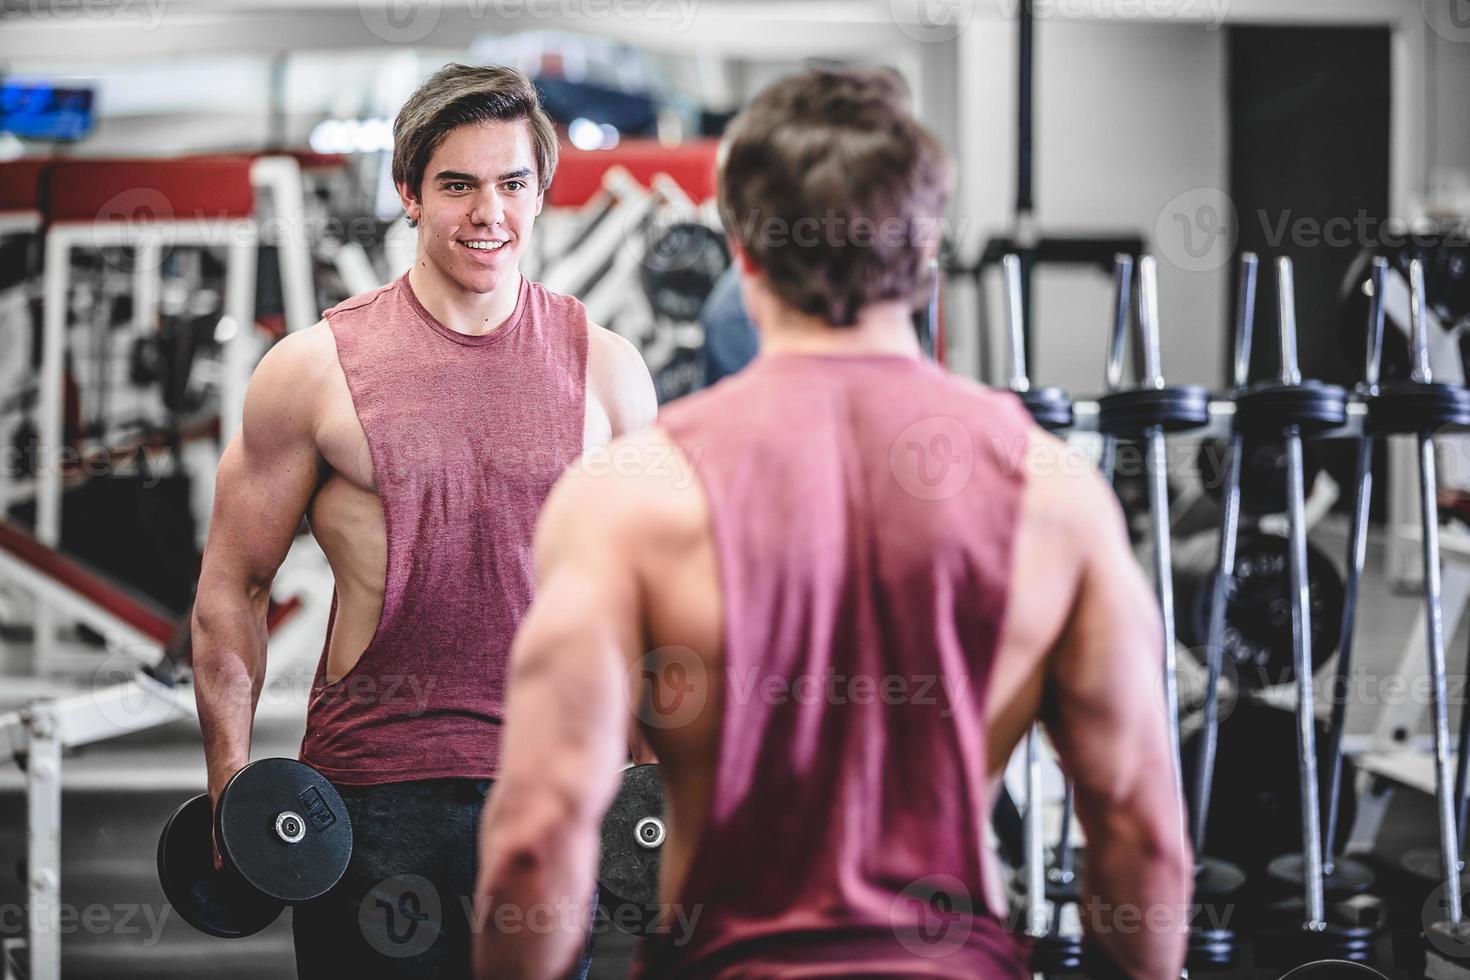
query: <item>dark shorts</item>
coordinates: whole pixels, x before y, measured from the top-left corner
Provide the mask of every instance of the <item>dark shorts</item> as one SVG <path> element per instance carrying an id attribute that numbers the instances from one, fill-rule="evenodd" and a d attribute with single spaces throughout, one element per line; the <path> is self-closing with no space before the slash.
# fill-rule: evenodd
<path id="1" fill-rule="evenodd" d="M 294 906 L 293 927 L 298 980 L 352 976 L 380 978 L 462 978 L 472 975 L 470 917 L 473 906 L 480 818 L 490 783 L 485 780 L 441 779 L 368 786 L 338 786 L 352 822 L 354 841 L 352 859 L 342 880 L 322 898 Z M 591 961 L 591 933 L 570 978 L 584 979 Z"/>

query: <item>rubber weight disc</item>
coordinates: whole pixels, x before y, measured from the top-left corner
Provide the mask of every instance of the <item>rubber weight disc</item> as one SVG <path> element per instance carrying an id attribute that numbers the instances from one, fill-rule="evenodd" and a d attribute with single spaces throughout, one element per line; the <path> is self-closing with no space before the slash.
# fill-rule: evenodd
<path id="1" fill-rule="evenodd" d="M 304 902 L 323 895 L 339 881 L 348 866 L 352 849 L 352 829 L 343 800 L 329 781 L 312 767 L 290 759 L 276 758 L 258 761 L 241 769 L 221 792 L 215 816 L 217 841 L 224 861 L 248 883 L 266 895 L 286 903 Z"/>
<path id="2" fill-rule="evenodd" d="M 257 933 L 273 922 L 281 913 L 285 903 L 261 894 L 231 871 L 214 869 L 211 836 L 211 804 L 208 794 L 195 797 L 184 804 L 166 822 L 159 841 L 157 857 L 159 879 L 168 902 L 185 922 L 208 935 L 223 938 L 240 938 Z"/>
<path id="3" fill-rule="evenodd" d="M 638 906 L 645 910 L 644 929 L 656 918 L 658 895 L 658 878 L 661 849 L 665 838 L 663 786 L 659 766 L 641 765 L 624 769 L 621 787 L 602 823 L 601 834 L 602 849 L 599 870 L 599 881 L 604 905 Z M 624 927 L 623 916 L 615 916 L 614 921 Z"/>

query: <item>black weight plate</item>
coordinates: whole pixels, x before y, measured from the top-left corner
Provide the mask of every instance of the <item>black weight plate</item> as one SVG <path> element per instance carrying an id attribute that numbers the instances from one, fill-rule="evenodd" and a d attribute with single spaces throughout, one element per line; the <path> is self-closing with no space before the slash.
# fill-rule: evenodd
<path id="1" fill-rule="evenodd" d="M 1204 387 L 1195 385 L 1180 385 L 1161 388 L 1143 388 L 1106 394 L 1099 398 L 1099 431 L 1106 435 L 1129 439 L 1140 438 L 1148 428 L 1160 427 L 1167 432 L 1183 431 L 1204 426 L 1209 422 L 1209 393 Z"/>
<path id="2" fill-rule="evenodd" d="M 1470 391 L 1463 386 L 1437 383 L 1396 382 L 1380 386 L 1377 393 L 1366 398 L 1367 414 L 1366 429 L 1375 434 L 1403 434 L 1424 431 L 1433 432 L 1445 429 L 1462 430 L 1470 426 Z"/>
<path id="3" fill-rule="evenodd" d="M 602 849 L 599 870 L 599 884 L 610 900 L 646 907 L 656 906 L 658 895 L 658 873 L 663 835 L 664 797 L 660 768 L 656 765 L 642 765 L 624 769 L 621 788 L 603 820 L 601 830 Z"/>
<path id="4" fill-rule="evenodd" d="M 1242 515 L 1282 514 L 1287 510 L 1286 489 L 1287 478 L 1285 450 L 1278 436 L 1275 440 L 1249 437 L 1242 440 L 1243 461 L 1240 474 L 1239 498 Z M 1222 500 L 1226 471 L 1226 443 L 1221 440 L 1203 440 L 1196 456 L 1196 463 L 1204 489 L 1215 500 Z M 1323 465 L 1317 448 L 1319 443 L 1307 441 L 1302 444 L 1305 492 L 1310 494 Z"/>
<path id="5" fill-rule="evenodd" d="M 1294 682 L 1288 540 L 1276 534 L 1243 534 L 1238 543 L 1234 575 L 1227 589 L 1226 626 L 1222 642 L 1235 678 L 1244 687 L 1255 689 Z M 1181 542 L 1174 552 L 1174 581 L 1176 608 L 1176 638 L 1192 651 L 1203 651 L 1208 638 L 1208 624 L 1217 557 L 1217 534 L 1205 532 Z M 1309 542 L 1307 549 L 1313 673 L 1319 670 L 1336 649 L 1340 640 L 1345 587 L 1334 561 Z"/>
<path id="6" fill-rule="evenodd" d="M 1246 876 L 1238 867 L 1228 862 L 1206 856 L 1198 860 L 1195 873 L 1195 896 L 1197 901 L 1203 902 L 1235 895 L 1243 888 L 1246 882 Z"/>
<path id="7" fill-rule="evenodd" d="M 1378 936 L 1384 931 L 1386 910 L 1379 902 L 1364 910 L 1362 922 L 1354 921 L 1347 903 L 1328 904 L 1325 909 L 1326 928 L 1319 932 L 1304 931 L 1305 911 L 1303 900 L 1298 897 L 1267 904 L 1263 910 L 1263 918 L 1267 925 L 1257 940 L 1256 965 L 1298 966 L 1330 959 L 1361 963 L 1375 958 L 1375 947 Z"/>
<path id="8" fill-rule="evenodd" d="M 730 256 L 723 234 L 703 223 L 682 221 L 670 224 L 650 243 L 642 258 L 641 279 L 643 287 L 653 309 L 663 316 L 682 322 L 694 321 L 716 282 L 730 264 Z"/>
<path id="9" fill-rule="evenodd" d="M 191 926 L 209 935 L 222 938 L 240 938 L 257 933 L 273 922 L 281 913 L 284 903 L 261 894 L 229 871 L 216 870 L 213 863 L 211 832 L 211 805 L 208 795 L 199 795 L 181 806 L 165 824 L 159 842 L 157 856 L 159 878 L 166 898 L 181 918 Z"/>
<path id="10" fill-rule="evenodd" d="M 1441 868 L 1440 852 L 1436 846 L 1426 848 L 1413 848 L 1404 853 L 1400 860 L 1400 867 L 1411 876 L 1427 882 L 1440 882 L 1444 880 Z M 1462 888 L 1470 893 L 1470 874 L 1464 873 L 1462 859 Z"/>
<path id="11" fill-rule="evenodd" d="M 226 862 L 250 884 L 267 895 L 288 903 L 307 901 L 326 893 L 341 879 L 351 857 L 352 829 L 345 805 L 332 783 L 311 767 L 291 759 L 275 758 L 248 764 L 231 779 L 221 793 L 215 817 L 220 851 Z"/>
<path id="12" fill-rule="evenodd" d="M 1365 893 L 1374 886 L 1375 874 L 1363 863 L 1348 857 L 1339 856 L 1333 863 L 1332 871 L 1323 878 L 1324 892 L 1329 899 L 1335 900 Z M 1304 858 L 1298 852 L 1277 857 L 1268 864 L 1267 873 L 1273 881 L 1290 889 L 1294 892 L 1299 892 L 1304 882 Z"/>
<path id="13" fill-rule="evenodd" d="M 1249 698 L 1240 698 L 1220 725 L 1218 751 L 1204 853 L 1237 865 L 1253 883 L 1261 879 L 1270 860 L 1301 845 L 1301 801 L 1296 745 L 1296 715 Z M 1356 769 L 1350 758 L 1344 759 L 1336 849 L 1344 847 L 1357 813 Z M 1182 750 L 1184 785 L 1193 786 L 1198 758 L 1199 731 L 1188 736 Z M 1325 794 L 1327 742 L 1325 721 L 1316 725 L 1316 744 L 1318 755 L 1319 790 Z"/>
<path id="14" fill-rule="evenodd" d="M 1069 427 L 1073 424 L 1073 407 L 1071 399 L 1064 390 L 1054 387 L 1044 387 L 1017 393 L 1020 400 L 1038 426 L 1049 431 L 1054 431 Z"/>
<path id="15" fill-rule="evenodd" d="M 1187 945 L 1186 966 L 1192 969 L 1204 970 L 1222 970 L 1235 966 L 1239 956 L 1239 936 L 1231 929 L 1201 929 L 1191 929 Z"/>
<path id="16" fill-rule="evenodd" d="M 1343 425 L 1347 414 L 1347 392 L 1341 387 L 1307 379 L 1296 386 L 1274 381 L 1258 383 L 1236 395 L 1234 428 L 1244 434 L 1265 437 L 1279 437 L 1288 427 L 1297 426 L 1305 436 Z"/>
<path id="17" fill-rule="evenodd" d="M 1035 938 L 1032 942 L 1030 965 L 1032 972 L 1038 972 L 1049 975 L 1061 973 L 1074 973 L 1081 970 L 1084 952 L 1082 941 L 1080 937 L 1057 935 L 1049 935 Z"/>

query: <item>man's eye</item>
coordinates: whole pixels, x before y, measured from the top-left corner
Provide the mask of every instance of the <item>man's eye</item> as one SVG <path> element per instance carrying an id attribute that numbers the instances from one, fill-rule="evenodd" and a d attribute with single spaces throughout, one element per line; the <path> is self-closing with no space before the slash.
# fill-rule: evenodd
<path id="1" fill-rule="evenodd" d="M 460 192 L 469 188 L 468 184 L 464 182 L 452 182 L 446 185 L 446 190 L 453 192 Z"/>
<path id="2" fill-rule="evenodd" d="M 507 182 L 506 187 L 514 191 L 522 189 L 526 186 L 523 181 L 516 180 Z"/>

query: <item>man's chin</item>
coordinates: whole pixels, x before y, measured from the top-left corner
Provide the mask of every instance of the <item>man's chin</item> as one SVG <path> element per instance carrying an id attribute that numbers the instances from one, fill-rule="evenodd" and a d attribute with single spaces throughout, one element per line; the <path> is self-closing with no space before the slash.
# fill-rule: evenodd
<path id="1" fill-rule="evenodd" d="M 482 294 L 488 294 L 516 281 L 517 275 L 517 265 L 509 263 L 493 268 L 464 270 L 458 268 L 451 277 L 464 291 Z"/>

